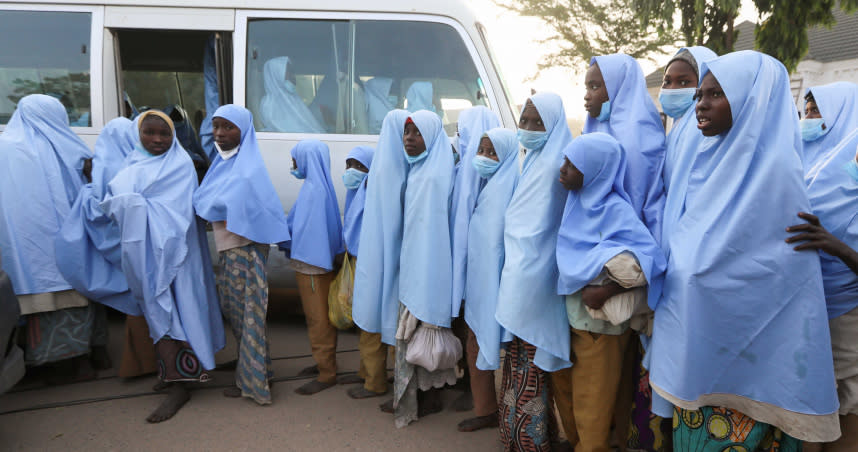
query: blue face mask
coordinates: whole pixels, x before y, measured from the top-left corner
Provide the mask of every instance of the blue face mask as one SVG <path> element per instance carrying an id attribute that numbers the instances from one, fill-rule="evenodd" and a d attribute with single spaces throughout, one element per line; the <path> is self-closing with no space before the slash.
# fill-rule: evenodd
<path id="1" fill-rule="evenodd" d="M 477 155 L 472 160 L 472 165 L 483 179 L 488 179 L 496 172 L 500 165 L 500 162 L 483 156 Z"/>
<path id="2" fill-rule="evenodd" d="M 829 129 L 823 129 L 824 122 L 824 118 L 816 118 L 812 119 L 807 118 L 800 120 L 800 128 L 803 141 L 810 142 L 817 140 L 827 133 Z"/>
<path id="3" fill-rule="evenodd" d="M 547 131 L 533 131 L 522 129 L 517 129 L 517 138 L 520 144 L 526 149 L 534 151 L 538 151 L 542 149 L 547 141 L 549 135 Z"/>
<path id="4" fill-rule="evenodd" d="M 853 158 L 843 167 L 851 177 L 858 183 L 858 162 Z"/>
<path id="5" fill-rule="evenodd" d="M 298 169 L 296 168 L 297 169 L 293 169 L 290 171 L 292 175 L 298 179 L 303 179 L 307 176 L 305 174 Z"/>
<path id="6" fill-rule="evenodd" d="M 681 88 L 677 89 L 662 89 L 659 94 L 659 100 L 662 106 L 663 112 L 674 119 L 682 117 L 694 103 L 694 96 L 696 92 L 696 88 Z"/>
<path id="7" fill-rule="evenodd" d="M 156 157 L 155 155 L 149 152 L 144 148 L 143 148 L 142 144 L 138 143 L 136 144 L 135 145 L 135 149 L 144 155 L 148 157 Z"/>
<path id="8" fill-rule="evenodd" d="M 604 122 L 610 118 L 611 108 L 611 104 L 610 100 L 603 102 L 600 112 L 596 119 L 600 122 Z"/>
<path id="9" fill-rule="evenodd" d="M 408 163 L 412 165 L 421 161 L 427 157 L 428 157 L 428 150 L 423 151 L 422 153 L 416 156 L 412 156 L 408 155 L 406 151 L 403 150 L 405 157 L 408 162 Z"/>
<path id="10" fill-rule="evenodd" d="M 345 172 L 342 177 L 343 183 L 346 189 L 351 190 L 357 189 L 367 176 L 367 173 L 354 168 L 348 168 Z"/>

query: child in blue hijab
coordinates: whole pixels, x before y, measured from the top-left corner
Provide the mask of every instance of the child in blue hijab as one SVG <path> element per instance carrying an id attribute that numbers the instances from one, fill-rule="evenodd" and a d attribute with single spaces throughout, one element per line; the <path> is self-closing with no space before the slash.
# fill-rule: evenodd
<path id="1" fill-rule="evenodd" d="M 265 94 L 262 99 L 259 106 L 260 119 L 264 125 L 263 131 L 301 133 L 326 133 L 326 128 L 317 119 L 298 94 L 296 90 L 296 78 L 292 68 L 292 60 L 286 56 L 279 56 L 266 61 L 263 68 Z"/>
<path id="2" fill-rule="evenodd" d="M 626 164 L 624 153 L 618 142 L 608 134 L 595 132 L 580 136 L 564 149 L 564 162 L 560 169 L 560 182 L 569 192 L 558 237 L 556 254 L 559 271 L 558 293 L 566 296 L 566 311 L 571 331 L 571 354 L 574 358 L 573 367 L 565 373 L 570 380 L 560 381 L 561 372 L 555 372 L 552 377 L 565 433 L 573 446 L 585 450 L 609 450 L 615 403 L 619 392 L 625 353 L 633 328 L 639 330 L 644 325 L 631 325 L 636 314 L 645 312 L 647 295 L 654 299 L 660 295 L 665 262 L 661 249 L 640 219 L 623 187 Z M 569 394 L 574 403 L 560 404 Z"/>
<path id="3" fill-rule="evenodd" d="M 327 145 L 317 140 L 305 140 L 298 143 L 291 151 L 293 164 L 292 175 L 303 182 L 296 201 L 287 217 L 291 239 L 279 245 L 286 253 L 289 265 L 296 273 L 296 279 L 307 323 L 312 352 L 316 364 L 301 371 L 300 376 L 318 374 L 317 378 L 296 389 L 296 393 L 309 396 L 336 384 L 336 356 L 337 331 L 330 323 L 328 316 L 328 299 L 329 287 L 335 276 L 334 267 L 335 256 L 345 251 L 339 207 L 330 172 L 330 157 Z"/>
<path id="4" fill-rule="evenodd" d="M 289 240 L 289 228 L 285 214 L 262 158 L 256 136 L 251 112 L 243 107 L 231 104 L 218 107 L 212 118 L 213 145 L 216 151 L 216 155 L 201 185 L 194 195 L 194 205 L 198 215 L 211 223 L 216 247 L 219 254 L 219 270 L 217 285 L 222 310 L 239 344 L 235 380 L 235 386 L 223 390 L 226 397 L 250 397 L 259 404 L 271 404 L 271 395 L 268 381 L 271 363 L 266 332 L 266 316 L 268 304 L 268 286 L 265 267 L 271 243 L 277 243 Z"/>
<path id="5" fill-rule="evenodd" d="M 801 156 L 806 172 L 813 170 L 817 163 L 822 159 L 848 135 L 858 128 L 858 85 L 848 82 L 836 82 L 831 84 L 808 88 L 805 97 L 804 118 L 799 122 L 803 141 L 803 147 Z"/>
<path id="6" fill-rule="evenodd" d="M 646 357 L 652 389 L 674 405 L 674 447 L 679 450 L 720 450 L 729 447 L 757 450 L 776 438 L 782 450 L 799 450 L 801 441 L 830 441 L 839 437 L 838 406 L 823 288 L 818 255 L 810 251 L 795 252 L 784 241 L 784 228 L 794 222 L 794 213 L 811 208 L 802 178 L 802 166 L 798 155 L 801 145 L 797 115 L 786 69 L 774 58 L 751 50 L 729 54 L 703 63 L 696 107 L 697 126 L 705 138 L 688 170 L 683 211 L 672 234 L 664 238 L 670 253 L 661 300 L 648 300 L 655 313 L 652 341 Z M 732 430 L 739 435 L 724 435 Z"/>

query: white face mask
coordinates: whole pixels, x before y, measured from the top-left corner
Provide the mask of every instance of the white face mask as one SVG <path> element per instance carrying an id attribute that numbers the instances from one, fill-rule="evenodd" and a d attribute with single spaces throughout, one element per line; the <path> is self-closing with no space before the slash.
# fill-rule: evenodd
<path id="1" fill-rule="evenodd" d="M 237 154 L 240 146 L 236 146 L 236 147 L 230 150 L 224 150 L 215 142 L 214 144 L 218 153 L 223 160 L 228 160 Z"/>

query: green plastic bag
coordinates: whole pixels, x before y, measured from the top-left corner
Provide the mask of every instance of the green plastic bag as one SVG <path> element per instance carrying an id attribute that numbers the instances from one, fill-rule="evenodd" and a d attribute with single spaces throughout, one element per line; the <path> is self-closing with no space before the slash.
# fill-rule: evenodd
<path id="1" fill-rule="evenodd" d="M 336 328 L 340 330 L 350 329 L 354 324 L 352 316 L 352 302 L 354 279 L 354 261 L 350 259 L 347 252 L 344 257 L 343 264 L 336 277 L 331 283 L 328 297 L 329 319 L 330 323 Z"/>

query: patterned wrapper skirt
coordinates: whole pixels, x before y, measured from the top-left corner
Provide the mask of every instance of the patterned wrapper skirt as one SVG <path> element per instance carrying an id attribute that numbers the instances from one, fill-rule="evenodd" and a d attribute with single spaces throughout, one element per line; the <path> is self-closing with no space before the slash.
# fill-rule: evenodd
<path id="1" fill-rule="evenodd" d="M 265 270 L 269 246 L 256 243 L 219 252 L 220 271 L 217 276 L 217 286 L 222 311 L 239 345 L 238 360 L 235 377 L 236 386 L 241 390 L 244 397 L 251 398 L 259 404 L 271 404 L 270 386 L 268 381 L 271 365 L 268 343 L 266 333 L 266 319 L 268 303 L 268 287 Z"/>
<path id="2" fill-rule="evenodd" d="M 165 382 L 206 382 L 210 380 L 210 376 L 203 370 L 201 363 L 188 343 L 167 337 L 164 337 L 155 344 L 155 350 L 157 358 L 159 378 Z"/>
<path id="3" fill-rule="evenodd" d="M 508 345 L 503 366 L 503 373 L 501 391 L 502 395 L 499 407 L 499 420 L 501 439 L 505 451 L 547 452 L 551 450 L 551 445 L 557 435 L 557 425 L 549 381 L 549 374 L 535 366 L 533 359 L 537 348 L 516 337 Z"/>
<path id="4" fill-rule="evenodd" d="M 636 386 L 632 406 L 631 419 L 627 443 L 627 451 L 666 452 L 671 451 L 672 433 L 671 419 L 666 419 L 651 413 L 652 397 L 652 390 L 649 383 L 649 373 L 642 365 L 644 351 L 639 341 L 635 340 L 633 344 L 636 348 L 635 365 L 636 370 L 634 375 Z"/>
<path id="5" fill-rule="evenodd" d="M 674 452 L 801 452 L 803 442 L 784 433 L 779 429 L 766 423 L 758 422 L 738 411 L 721 407 L 703 407 L 697 410 L 687 410 L 675 407 L 673 419 Z"/>

